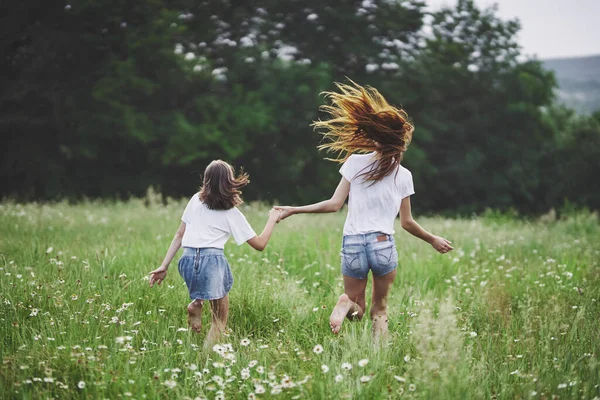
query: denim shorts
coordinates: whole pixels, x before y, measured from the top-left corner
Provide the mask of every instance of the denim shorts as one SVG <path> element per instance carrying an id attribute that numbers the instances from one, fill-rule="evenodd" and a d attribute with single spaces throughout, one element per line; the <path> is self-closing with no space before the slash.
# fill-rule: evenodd
<path id="1" fill-rule="evenodd" d="M 213 248 L 198 248 L 184 247 L 183 254 L 178 263 L 178 269 L 187 286 L 191 300 L 201 299 L 204 300 L 214 300 L 223 298 L 231 290 L 234 280 L 227 260 L 224 255 L 223 249 Z"/>
<path id="2" fill-rule="evenodd" d="M 341 264 L 342 274 L 349 277 L 357 279 L 366 279 L 370 269 L 374 276 L 380 276 L 388 274 L 397 268 L 398 262 L 398 256 L 393 236 L 377 232 L 373 232 L 365 234 L 349 235 L 344 236 L 341 254 Z"/>

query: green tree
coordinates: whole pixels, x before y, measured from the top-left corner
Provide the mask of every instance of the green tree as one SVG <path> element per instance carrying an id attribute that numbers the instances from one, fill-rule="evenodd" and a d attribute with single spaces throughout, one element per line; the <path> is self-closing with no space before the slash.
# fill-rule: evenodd
<path id="1" fill-rule="evenodd" d="M 404 92 L 413 93 L 417 96 L 405 105 L 417 123 L 413 146 L 418 148 L 414 158 L 409 150 L 406 161 L 415 171 L 419 201 L 427 209 L 439 211 L 450 209 L 464 212 L 481 210 L 486 207 L 503 208 L 515 207 L 527 211 L 536 211 L 537 201 L 533 192 L 538 185 L 540 172 L 537 165 L 541 156 L 536 149 L 552 134 L 544 123 L 542 108 L 551 104 L 555 82 L 552 74 L 542 68 L 539 62 L 532 60 L 520 61 L 516 35 L 520 25 L 515 21 L 502 21 L 495 14 L 494 8 L 480 10 L 470 0 L 459 0 L 456 8 L 444 9 L 432 15 L 430 28 L 424 30 L 424 43 L 414 62 L 407 64 L 402 72 Z"/>

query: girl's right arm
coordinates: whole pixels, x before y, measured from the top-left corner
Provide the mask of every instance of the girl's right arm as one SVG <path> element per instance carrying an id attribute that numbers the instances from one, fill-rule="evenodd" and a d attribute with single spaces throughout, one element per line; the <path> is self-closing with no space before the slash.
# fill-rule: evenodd
<path id="1" fill-rule="evenodd" d="M 297 207 L 293 207 L 285 206 L 275 207 L 275 209 L 282 211 L 279 221 L 280 221 L 294 214 L 307 213 L 326 213 L 337 212 L 343 205 L 350 191 L 350 183 L 347 179 L 342 177 L 333 195 L 330 199 L 322 201 L 321 202 L 309 205 Z"/>
<path id="2" fill-rule="evenodd" d="M 186 228 L 186 223 L 182 221 L 179 228 L 175 234 L 170 246 L 162 263 L 160 267 L 149 273 L 151 277 L 149 283 L 151 288 L 156 283 L 160 285 L 166 276 L 169 265 L 177 252 L 181 246 L 182 241 Z"/>
<path id="3" fill-rule="evenodd" d="M 414 236 L 423 240 L 432 245 L 434 249 L 442 254 L 452 250 L 451 242 L 442 237 L 434 235 L 425 230 L 413 219 L 411 211 L 410 196 L 403 198 L 402 200 L 400 210 L 401 227 Z"/>
<path id="4" fill-rule="evenodd" d="M 253 237 L 247 241 L 250 246 L 259 251 L 263 251 L 266 247 L 271 236 L 275 225 L 280 217 L 280 212 L 275 210 L 271 210 L 269 214 L 269 218 L 261 234 Z"/>

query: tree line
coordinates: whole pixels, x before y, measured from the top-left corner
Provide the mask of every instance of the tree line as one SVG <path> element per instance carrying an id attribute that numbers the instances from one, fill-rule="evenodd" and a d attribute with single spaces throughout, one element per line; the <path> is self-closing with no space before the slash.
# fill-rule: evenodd
<path id="1" fill-rule="evenodd" d="M 378 88 L 390 102 L 406 109 L 417 128 L 403 164 L 413 172 L 418 207 L 421 211 L 470 213 L 488 208 L 515 209 L 525 213 L 539 213 L 566 203 L 600 209 L 600 190 L 595 182 L 600 174 L 600 112 L 585 117 L 555 103 L 556 78 L 536 60 L 523 57 L 516 40 L 519 22 L 499 19 L 494 8 L 479 9 L 471 0 L 460 0 L 452 7 L 429 13 L 422 1 L 222 0 L 131 0 L 26 1 L 2 6 L 0 31 L 4 58 L 1 64 L 0 125 L 2 148 L 0 196 L 24 200 L 118 198 L 142 195 L 150 185 L 171 196 L 188 196 L 197 189 L 203 168 L 211 159 L 222 158 L 250 173 L 252 183 L 244 192 L 245 199 L 299 203 L 317 200 L 332 193 L 339 178 L 338 167 L 315 150 L 321 138 L 308 125 L 319 116 L 318 106 L 326 101 L 318 94 L 346 78 Z"/>

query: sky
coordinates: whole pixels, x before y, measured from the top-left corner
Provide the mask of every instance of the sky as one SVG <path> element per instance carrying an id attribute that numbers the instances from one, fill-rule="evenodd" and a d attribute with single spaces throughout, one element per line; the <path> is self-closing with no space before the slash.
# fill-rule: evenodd
<path id="1" fill-rule="evenodd" d="M 490 6 L 495 3 L 499 6 L 497 15 L 504 19 L 518 18 L 522 24 L 518 39 L 524 53 L 528 55 L 536 55 L 540 59 L 594 55 L 600 55 L 600 0 L 478 0 L 474 2 L 481 8 Z M 452 6 L 456 4 L 456 0 L 424 0 L 433 11 L 445 5 Z"/>

